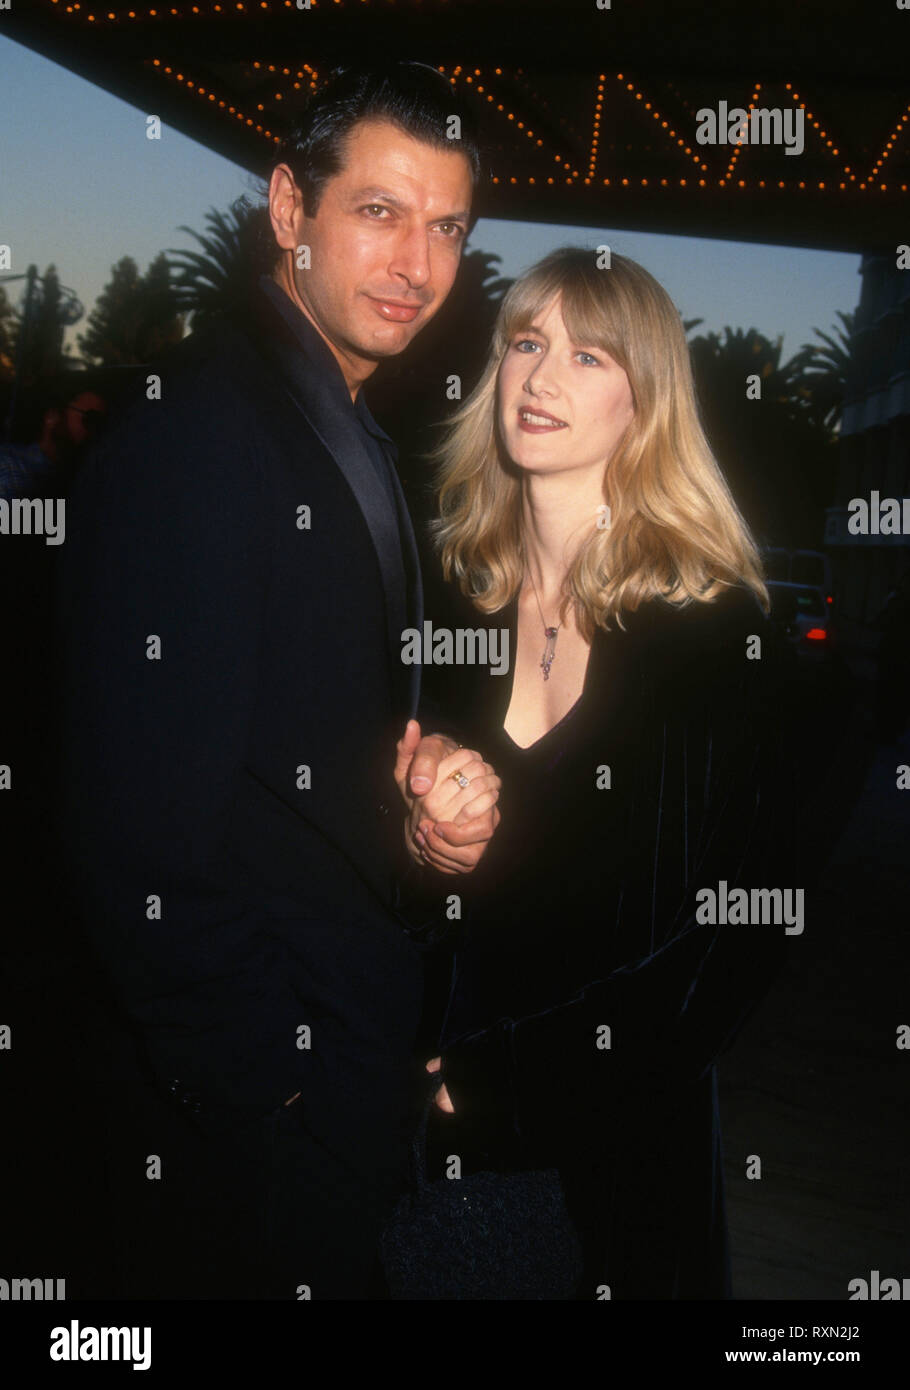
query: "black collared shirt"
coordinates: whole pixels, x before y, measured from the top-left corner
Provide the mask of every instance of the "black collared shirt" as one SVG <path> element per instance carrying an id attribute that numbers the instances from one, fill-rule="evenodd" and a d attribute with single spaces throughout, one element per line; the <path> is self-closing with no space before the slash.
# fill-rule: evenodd
<path id="1" fill-rule="evenodd" d="M 291 328 L 313 365 L 325 379 L 325 387 L 350 410 L 361 429 L 367 452 L 397 516 L 399 511 L 395 488 L 390 473 L 397 450 L 391 438 L 375 421 L 365 401 L 362 390 L 358 391 L 355 402 L 351 401 L 350 393 L 339 364 L 325 341 L 307 317 L 269 276 L 261 275 L 258 283 L 262 291 L 267 294 Z"/>

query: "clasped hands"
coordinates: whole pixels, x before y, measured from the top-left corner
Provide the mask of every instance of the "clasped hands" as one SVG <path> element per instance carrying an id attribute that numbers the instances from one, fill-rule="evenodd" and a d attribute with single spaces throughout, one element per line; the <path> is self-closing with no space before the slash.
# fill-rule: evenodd
<path id="1" fill-rule="evenodd" d="M 439 734 L 422 736 L 419 722 L 409 719 L 403 738 L 398 743 L 394 776 L 406 806 L 405 839 L 408 851 L 417 862 L 431 865 L 444 874 L 469 873 L 476 867 L 501 818 L 496 807 L 501 781 L 475 751 L 458 747 L 454 740 Z M 455 1113 L 445 1087 L 441 1085 L 435 1097 L 440 1110 Z M 440 1070 L 441 1058 L 434 1058 L 425 1065 L 429 1072 Z M 283 1103 L 287 1107 L 299 1100 L 299 1091 Z M 467 785 L 452 779 L 459 772 Z"/>
<path id="2" fill-rule="evenodd" d="M 459 747 L 452 739 L 441 735 L 422 736 L 418 721 L 410 720 L 397 747 L 395 778 L 408 812 L 404 833 L 408 851 L 418 862 L 432 865 L 444 874 L 468 873 L 476 867 L 501 819 L 497 806 L 501 781 L 476 751 Z M 446 1114 L 455 1112 L 444 1083 L 435 1094 L 435 1105 Z M 426 1064 L 426 1070 L 433 1074 L 441 1069 L 441 1057 L 435 1057 Z"/>
<path id="3" fill-rule="evenodd" d="M 440 734 L 422 735 L 418 721 L 409 719 L 404 735 L 398 742 L 394 776 L 406 806 L 405 841 L 409 853 L 418 863 L 430 865 L 443 874 L 469 873 L 477 866 L 501 818 L 496 805 L 502 781 L 476 751 L 459 747 L 452 739 Z"/>

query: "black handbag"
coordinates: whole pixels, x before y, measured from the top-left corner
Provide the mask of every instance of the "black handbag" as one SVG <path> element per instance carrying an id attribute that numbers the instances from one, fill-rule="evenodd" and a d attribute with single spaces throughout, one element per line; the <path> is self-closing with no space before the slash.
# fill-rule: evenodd
<path id="1" fill-rule="evenodd" d="M 380 1254 L 391 1299 L 400 1300 L 571 1300 L 583 1271 L 582 1244 L 568 1211 L 558 1170 L 482 1171 L 463 1177 L 430 1181 L 427 1172 L 427 1129 L 439 1078 L 423 1108 L 412 1146 L 411 1190 L 400 1199 L 380 1238 Z"/>

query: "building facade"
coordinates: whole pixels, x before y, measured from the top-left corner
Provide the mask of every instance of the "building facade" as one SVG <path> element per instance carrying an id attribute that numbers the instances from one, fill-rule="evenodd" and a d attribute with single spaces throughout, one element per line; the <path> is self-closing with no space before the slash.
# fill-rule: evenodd
<path id="1" fill-rule="evenodd" d="M 844 640 L 860 649 L 873 650 L 876 638 L 875 622 L 892 590 L 910 565 L 910 533 L 891 534 L 891 522 L 883 520 L 885 513 L 897 514 L 887 501 L 893 498 L 904 512 L 903 499 L 910 497 L 910 247 L 903 245 L 889 253 L 865 254 L 861 262 L 862 290 L 855 320 L 841 431 L 837 503 L 826 511 L 825 543 L 833 565 L 835 596 L 840 629 Z M 849 503 L 861 498 L 869 509 L 869 524 L 863 524 L 861 510 Z"/>

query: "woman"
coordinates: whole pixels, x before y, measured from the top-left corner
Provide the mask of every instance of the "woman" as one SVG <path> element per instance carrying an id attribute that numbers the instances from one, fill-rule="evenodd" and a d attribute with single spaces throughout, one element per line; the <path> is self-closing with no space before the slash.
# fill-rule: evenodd
<path id="1" fill-rule="evenodd" d="M 434 826 L 484 810 L 490 795 L 490 764 L 501 780 L 499 827 L 480 867 L 459 885 L 462 917 L 451 990 L 440 1035 L 433 1150 L 460 1158 L 462 1173 L 556 1170 L 585 1255 L 574 1298 L 713 1298 L 730 1296 L 715 1065 L 786 955 L 788 929 L 784 921 L 727 922 L 721 901 L 736 888 L 794 888 L 784 699 L 787 659 L 766 619 L 769 607 L 757 550 L 700 430 L 684 329 L 669 297 L 645 269 L 617 254 L 603 270 L 588 251 L 564 247 L 514 283 L 502 304 L 486 371 L 442 443 L 437 547 L 453 593 L 451 613 L 433 616 L 434 626 L 494 626 L 508 631 L 509 674 L 473 666 L 465 689 L 441 682 L 475 755 L 451 754 L 413 832 L 413 854 L 444 870 L 446 846 Z"/>

